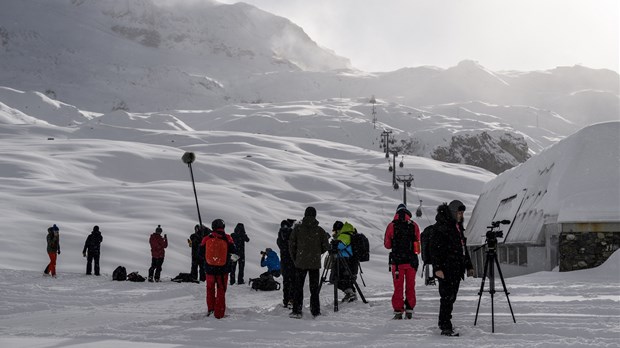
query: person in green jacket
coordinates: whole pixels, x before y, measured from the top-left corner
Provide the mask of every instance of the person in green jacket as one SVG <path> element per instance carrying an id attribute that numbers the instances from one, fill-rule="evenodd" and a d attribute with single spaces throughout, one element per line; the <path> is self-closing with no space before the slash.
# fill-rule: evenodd
<path id="1" fill-rule="evenodd" d="M 308 207 L 305 211 L 303 220 L 294 226 L 289 241 L 289 251 L 296 269 L 296 276 L 293 291 L 293 310 L 288 317 L 299 319 L 302 317 L 303 298 L 303 291 L 306 275 L 309 274 L 310 299 L 310 306 L 311 314 L 315 317 L 320 315 L 319 285 L 320 281 L 321 255 L 329 250 L 328 234 L 319 224 L 316 218 L 317 213 L 315 207 Z"/>
<path id="2" fill-rule="evenodd" d="M 341 302 L 352 302 L 357 300 L 357 297 L 354 286 L 354 282 L 358 272 L 358 262 L 353 256 L 353 252 L 351 244 L 351 237 L 358 232 L 353 225 L 348 222 L 345 222 L 340 229 L 336 231 L 334 238 L 337 242 L 338 252 L 338 262 L 334 262 L 334 268 L 337 264 L 339 266 L 338 273 L 339 278 L 337 286 L 339 290 L 343 291 L 345 295 Z M 336 270 L 333 268 L 332 273 Z"/>

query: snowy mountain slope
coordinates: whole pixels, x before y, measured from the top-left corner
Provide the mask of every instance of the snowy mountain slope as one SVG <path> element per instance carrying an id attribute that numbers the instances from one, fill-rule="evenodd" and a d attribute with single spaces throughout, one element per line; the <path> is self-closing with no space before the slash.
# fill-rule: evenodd
<path id="1" fill-rule="evenodd" d="M 4 85 L 15 89 L 41 92 L 84 110 L 106 113 L 119 108 L 133 112 L 150 112 L 180 109 L 210 109 L 232 104 L 259 102 L 279 103 L 300 100 L 322 100 L 335 97 L 354 98 L 376 96 L 386 101 L 418 107 L 440 104 L 480 102 L 509 107 L 527 106 L 557 114 L 580 126 L 606 120 L 617 120 L 620 114 L 620 78 L 616 72 L 576 66 L 537 72 L 493 72 L 472 61 L 464 61 L 448 69 L 429 67 L 405 68 L 393 72 L 365 73 L 351 68 L 348 60 L 322 48 L 304 33 L 302 29 L 289 21 L 245 4 L 225 5 L 212 1 L 175 2 L 150 0 L 73 1 L 9 0 L 4 3 L 0 18 L 0 53 L 5 68 L 0 71 L 0 79 Z"/>

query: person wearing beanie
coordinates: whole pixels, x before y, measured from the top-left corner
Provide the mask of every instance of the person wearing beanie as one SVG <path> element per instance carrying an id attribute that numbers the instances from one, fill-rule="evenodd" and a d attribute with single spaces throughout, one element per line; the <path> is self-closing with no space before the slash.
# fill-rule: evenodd
<path id="1" fill-rule="evenodd" d="M 451 321 L 453 306 L 456 299 L 460 284 L 466 270 L 469 277 L 473 276 L 474 272 L 464 234 L 463 221 L 463 216 L 466 209 L 465 205 L 459 200 L 454 200 L 448 204 L 444 203 L 437 208 L 437 213 L 430 244 L 433 257 L 433 269 L 438 282 L 438 288 L 440 296 L 440 305 L 438 323 L 442 335 L 449 336 L 458 336 L 459 334 L 455 332 Z"/>
<path id="2" fill-rule="evenodd" d="M 92 231 L 87 238 L 84 245 L 83 252 L 83 256 L 87 258 L 86 275 L 91 275 L 92 267 L 93 259 L 94 261 L 94 274 L 99 277 L 100 273 L 100 246 L 102 242 L 103 238 L 99 229 L 99 226 L 94 226 Z"/>
<path id="3" fill-rule="evenodd" d="M 44 270 L 44 274 L 49 274 L 55 278 L 56 276 L 56 269 L 57 255 L 60 255 L 59 232 L 59 228 L 54 224 L 53 226 L 48 228 L 47 231 L 48 233 L 46 238 L 47 244 L 47 251 L 50 261 Z"/>
<path id="4" fill-rule="evenodd" d="M 151 248 L 152 262 L 149 271 L 148 282 L 154 282 L 152 281 L 159 282 L 160 280 L 160 276 L 165 255 L 165 249 L 168 245 L 167 236 L 166 234 L 162 235 L 163 230 L 159 224 L 155 231 L 156 232 L 150 235 L 149 241 Z"/>
<path id="5" fill-rule="evenodd" d="M 205 266 L 205 262 L 204 255 L 200 255 L 200 244 L 202 240 L 210 231 L 205 225 L 201 226 L 197 224 L 194 228 L 194 233 L 190 235 L 188 240 L 188 244 L 191 249 L 191 264 L 190 275 L 193 280 L 199 280 L 203 283 L 206 279 Z"/>
<path id="6" fill-rule="evenodd" d="M 237 251 L 232 237 L 225 232 L 225 222 L 221 219 L 214 219 L 211 225 L 213 231 L 204 237 L 200 245 L 201 251 L 205 256 L 206 264 L 205 270 L 206 274 L 206 294 L 207 316 L 213 314 L 216 319 L 220 319 L 224 317 L 226 308 L 226 296 L 228 277 L 230 270 L 230 263 L 238 260 Z"/>
<path id="7" fill-rule="evenodd" d="M 291 219 L 281 220 L 280 228 L 278 232 L 277 243 L 280 251 L 282 280 L 283 306 L 292 309 L 293 303 L 293 287 L 295 276 L 295 267 L 289 252 L 289 242 L 293 224 L 296 220 Z"/>
<path id="8" fill-rule="evenodd" d="M 385 232 L 384 241 L 384 247 L 391 250 L 389 257 L 389 263 L 391 268 L 394 291 L 392 298 L 392 306 L 394 311 L 394 315 L 393 319 L 403 319 L 403 313 L 406 319 L 412 319 L 413 311 L 416 305 L 415 278 L 419 264 L 418 255 L 420 251 L 420 231 L 418 225 L 411 219 L 412 215 L 404 204 L 399 204 L 393 219 L 388 225 Z M 405 298 L 403 298 L 403 290 L 405 294 Z"/>
<path id="9" fill-rule="evenodd" d="M 320 315 L 319 283 L 320 279 L 321 255 L 329 249 L 328 233 L 324 229 L 320 227 L 316 217 L 317 213 L 315 207 L 307 207 L 301 222 L 295 225 L 291 234 L 289 242 L 289 253 L 296 269 L 295 273 L 296 275 L 293 291 L 293 309 L 289 317 L 297 319 L 302 319 L 303 297 L 303 290 L 306 277 L 309 273 L 310 303 L 311 314 L 315 317 Z"/>
<path id="10" fill-rule="evenodd" d="M 231 236 L 235 244 L 237 252 L 239 259 L 231 264 L 230 280 L 230 284 L 233 285 L 235 284 L 236 270 L 238 266 L 238 275 L 237 284 L 244 284 L 244 277 L 245 255 L 245 243 L 250 241 L 250 240 L 246 233 L 243 223 L 238 223 L 235 228 Z"/>

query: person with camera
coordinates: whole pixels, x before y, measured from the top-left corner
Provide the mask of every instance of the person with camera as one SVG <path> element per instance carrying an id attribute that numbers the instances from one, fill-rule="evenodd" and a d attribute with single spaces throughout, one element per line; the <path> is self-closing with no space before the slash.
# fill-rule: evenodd
<path id="1" fill-rule="evenodd" d="M 282 289 L 283 291 L 283 306 L 286 307 L 292 308 L 293 300 L 292 288 L 295 276 L 295 267 L 289 252 L 289 248 L 288 246 L 293 224 L 296 221 L 293 219 L 287 219 L 281 221 L 277 239 L 277 244 L 280 250 L 281 264 L 281 271 L 283 279 Z"/>
<path id="2" fill-rule="evenodd" d="M 154 233 L 150 235 L 149 241 L 151 249 L 152 261 L 151 266 L 149 269 L 148 282 L 154 282 L 152 281 L 159 282 L 160 280 L 160 276 L 165 255 L 165 249 L 168 245 L 167 234 L 162 235 L 163 230 L 159 224 Z"/>
<path id="3" fill-rule="evenodd" d="M 230 234 L 234 242 L 239 258 L 236 262 L 231 262 L 230 281 L 230 285 L 235 285 L 235 273 L 238 265 L 238 276 L 237 283 L 241 285 L 245 283 L 244 280 L 245 254 L 245 243 L 250 241 L 250 240 L 246 233 L 243 223 L 238 223 L 235 228 L 233 233 Z"/>
<path id="4" fill-rule="evenodd" d="M 303 296 L 303 291 L 306 275 L 309 274 L 310 301 L 310 306 L 311 314 L 315 317 L 320 315 L 320 301 L 319 296 L 321 257 L 329 248 L 328 233 L 320 226 L 316 218 L 317 213 L 315 207 L 307 207 L 301 222 L 295 225 L 291 234 L 289 242 L 289 251 L 296 268 L 296 275 L 295 284 L 293 292 L 293 309 L 289 317 L 297 319 L 302 319 Z"/>
<path id="5" fill-rule="evenodd" d="M 389 262 L 392 275 L 394 290 L 392 298 L 392 306 L 394 311 L 394 315 L 393 319 L 398 320 L 403 319 L 403 313 L 406 319 L 412 319 L 413 311 L 416 305 L 415 278 L 419 262 L 417 254 L 419 254 L 420 233 L 418 225 L 411 219 L 412 215 L 405 204 L 399 204 L 393 219 L 387 226 L 384 239 L 384 247 L 391 250 L 389 257 Z M 403 289 L 405 294 L 405 298 L 403 298 Z"/>
<path id="6" fill-rule="evenodd" d="M 207 227 L 196 224 L 194 228 L 194 233 L 190 235 L 188 240 L 188 244 L 191 249 L 191 264 L 190 275 L 193 280 L 199 280 L 202 282 L 206 280 L 205 267 L 205 262 L 204 257 L 200 255 L 200 244 L 205 235 L 207 235 L 210 231 Z"/>
<path id="7" fill-rule="evenodd" d="M 84 245 L 83 252 L 83 256 L 87 258 L 86 275 L 91 275 L 93 260 L 94 262 L 94 274 L 99 277 L 100 273 L 100 266 L 99 262 L 100 258 L 100 246 L 102 242 L 103 238 L 99 229 L 99 226 L 94 226 L 92 232 L 87 238 Z"/>
<path id="8" fill-rule="evenodd" d="M 338 267 L 337 273 L 338 277 L 337 284 L 337 288 L 345 293 L 342 302 L 352 302 L 357 300 L 357 296 L 354 287 L 354 283 L 358 268 L 358 262 L 354 257 L 351 242 L 351 237 L 357 232 L 354 226 L 347 222 L 343 223 L 337 220 L 334 226 L 334 236 L 332 242 L 335 248 L 334 257 L 336 262 L 332 262 L 332 276 L 335 272 L 335 267 Z"/>
<path id="9" fill-rule="evenodd" d="M 464 236 L 463 217 L 466 208 L 460 200 L 454 200 L 448 204 L 443 204 L 438 207 L 434 232 L 431 238 L 432 257 L 434 274 L 438 280 L 438 286 L 440 297 L 440 305 L 438 323 L 442 335 L 449 336 L 458 336 L 459 334 L 455 332 L 451 321 L 453 305 L 457 297 L 460 283 L 466 270 L 469 277 L 473 276 L 474 272 Z"/>
<path id="10" fill-rule="evenodd" d="M 260 263 L 261 267 L 267 267 L 267 271 L 260 275 L 261 278 L 266 277 L 279 277 L 281 274 L 281 267 L 280 260 L 276 252 L 270 248 L 266 248 L 266 250 L 260 252 L 261 256 L 261 261 Z"/>

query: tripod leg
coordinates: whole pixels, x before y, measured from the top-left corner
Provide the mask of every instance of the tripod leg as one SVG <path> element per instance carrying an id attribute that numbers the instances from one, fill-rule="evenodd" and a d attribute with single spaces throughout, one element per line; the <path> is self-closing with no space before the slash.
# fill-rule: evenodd
<path id="1" fill-rule="evenodd" d="M 352 279 L 353 284 L 357 290 L 358 293 L 363 302 L 364 303 L 368 303 L 363 294 L 358 283 L 357 282 L 355 277 L 351 271 L 349 265 L 348 265 L 345 260 L 344 264 L 346 269 L 345 270 L 347 273 Z M 361 266 L 358 261 L 356 261 L 358 265 L 360 268 L 360 273 L 361 271 Z M 363 277 L 362 280 L 363 282 Z"/>
<path id="2" fill-rule="evenodd" d="M 478 295 L 479 295 L 479 299 L 478 301 L 475 319 L 474 326 L 476 325 L 480 307 L 482 292 L 483 294 L 485 280 L 487 276 L 487 273 L 489 265 L 489 261 L 488 256 L 484 264 L 484 270 L 480 288 Z"/>
<path id="3" fill-rule="evenodd" d="M 339 270 L 341 261 L 339 255 L 335 253 L 334 257 L 336 258 L 335 269 L 335 273 L 336 275 L 334 279 L 334 285 L 333 283 L 334 289 L 334 312 L 338 312 L 339 308 L 338 307 L 338 284 L 340 280 L 340 274 Z"/>
<path id="4" fill-rule="evenodd" d="M 509 297 L 509 293 L 507 290 L 506 284 L 501 270 L 500 265 L 498 261 L 497 256 L 495 256 L 495 262 L 497 266 L 498 272 L 499 273 L 503 288 L 505 295 L 506 293 L 506 298 L 510 309 L 514 324 L 516 321 Z"/>

